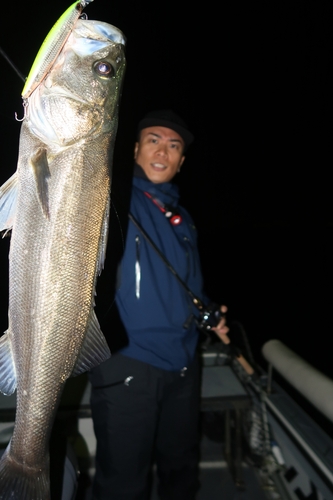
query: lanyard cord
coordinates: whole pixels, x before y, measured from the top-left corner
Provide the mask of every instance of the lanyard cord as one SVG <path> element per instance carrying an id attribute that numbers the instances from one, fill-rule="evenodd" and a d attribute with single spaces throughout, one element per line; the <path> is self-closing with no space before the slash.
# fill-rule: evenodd
<path id="1" fill-rule="evenodd" d="M 151 195 L 149 192 L 145 191 L 144 190 L 144 194 L 150 199 L 151 199 L 154 204 L 158 207 L 161 212 L 165 214 L 167 210 L 166 209 L 164 204 L 159 200 Z"/>
<path id="2" fill-rule="evenodd" d="M 144 237 L 149 243 L 162 260 L 167 267 L 172 273 L 187 292 L 190 296 L 194 305 L 200 310 L 203 310 L 205 306 L 201 300 L 197 297 L 196 297 L 183 280 L 179 276 L 176 271 L 170 263 L 158 248 L 140 224 L 130 212 L 128 216 L 133 223 L 140 231 Z"/>
<path id="3" fill-rule="evenodd" d="M 158 199 L 153 196 L 148 192 L 144 190 L 144 193 L 157 207 L 165 216 L 173 226 L 176 226 L 182 223 L 182 219 L 181 215 L 177 212 L 176 213 L 174 207 L 172 207 L 163 203 Z"/>

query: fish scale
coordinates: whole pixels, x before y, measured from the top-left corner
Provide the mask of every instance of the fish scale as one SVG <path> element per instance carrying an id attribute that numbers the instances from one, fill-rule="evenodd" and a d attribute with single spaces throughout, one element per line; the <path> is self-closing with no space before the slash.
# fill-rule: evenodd
<path id="1" fill-rule="evenodd" d="M 67 378 L 90 369 L 110 357 L 110 352 L 93 310 L 96 279 L 103 266 L 107 236 L 111 181 L 111 161 L 117 126 L 117 117 L 125 65 L 124 47 L 125 41 L 120 31 L 110 25 L 96 21 L 78 20 L 48 75 L 42 79 L 27 100 L 26 115 L 21 128 L 18 165 L 16 173 L 0 189 L 0 230 L 12 229 L 9 264 L 9 327 L 0 341 L 0 390 L 10 395 L 17 387 L 17 404 L 15 425 L 11 441 L 0 462 L 0 500 L 49 500 L 51 495 L 49 481 L 49 439 L 63 388 Z M 100 74 L 103 68 L 113 68 L 111 76 Z M 99 69 L 98 61 L 104 61 Z"/>

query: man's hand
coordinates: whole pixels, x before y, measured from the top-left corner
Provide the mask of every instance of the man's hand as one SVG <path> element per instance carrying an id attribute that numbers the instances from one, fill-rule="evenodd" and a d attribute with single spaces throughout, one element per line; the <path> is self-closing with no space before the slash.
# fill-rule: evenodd
<path id="1" fill-rule="evenodd" d="M 224 315 L 216 327 L 212 327 L 211 330 L 215 332 L 222 341 L 226 345 L 231 343 L 230 339 L 227 334 L 229 332 L 229 328 L 226 325 L 226 319 Z M 249 375 L 253 375 L 254 371 L 252 367 L 243 356 L 241 353 L 236 358 L 238 361 Z M 224 314 L 227 312 L 228 308 L 223 304 L 220 308 L 221 312 Z"/>
<path id="2" fill-rule="evenodd" d="M 230 340 L 227 334 L 229 332 L 229 328 L 226 324 L 226 320 L 225 313 L 226 313 L 228 309 L 226 305 L 221 305 L 220 310 L 223 314 L 223 315 L 220 321 L 216 327 L 212 327 L 211 330 L 215 332 L 222 341 L 225 344 L 229 344 Z"/>

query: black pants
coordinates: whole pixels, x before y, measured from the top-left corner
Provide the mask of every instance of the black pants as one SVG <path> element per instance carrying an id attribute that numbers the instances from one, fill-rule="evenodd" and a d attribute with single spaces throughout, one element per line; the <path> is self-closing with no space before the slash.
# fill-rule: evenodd
<path id="1" fill-rule="evenodd" d="M 97 439 L 96 468 L 93 491 L 93 500 L 148 500 L 150 491 L 149 481 L 153 459 L 157 466 L 160 498 L 164 500 L 194 500 L 198 485 L 198 428 L 200 393 L 199 374 L 199 364 L 197 360 L 187 370 L 185 376 L 181 376 L 181 372 L 169 372 L 155 368 L 145 363 L 117 354 L 94 370 L 91 374 L 92 389 L 91 404 L 95 434 Z M 119 382 L 130 376 L 134 378 L 126 385 Z"/>

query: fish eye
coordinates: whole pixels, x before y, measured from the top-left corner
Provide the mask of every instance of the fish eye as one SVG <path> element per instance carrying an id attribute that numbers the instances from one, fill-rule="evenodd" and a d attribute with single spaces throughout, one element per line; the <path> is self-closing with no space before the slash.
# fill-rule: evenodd
<path id="1" fill-rule="evenodd" d="M 97 61 L 94 65 L 94 69 L 97 74 L 97 75 L 108 78 L 114 76 L 114 69 L 112 65 L 109 62 L 105 61 Z"/>

